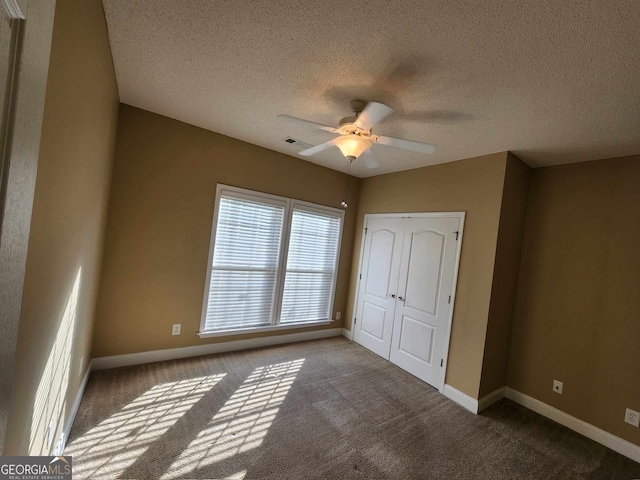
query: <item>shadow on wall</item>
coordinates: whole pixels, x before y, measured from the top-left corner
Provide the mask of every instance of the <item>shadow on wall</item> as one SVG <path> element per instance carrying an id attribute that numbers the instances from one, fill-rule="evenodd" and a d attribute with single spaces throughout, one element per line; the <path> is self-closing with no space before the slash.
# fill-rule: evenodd
<path id="1" fill-rule="evenodd" d="M 67 391 L 70 376 L 73 340 L 76 324 L 82 267 L 77 273 L 61 320 L 35 395 L 30 433 L 28 455 L 46 455 L 61 448 L 61 439 L 67 407 L 66 401 Z"/>
<path id="2" fill-rule="evenodd" d="M 226 377 L 224 373 L 159 384 L 151 388 L 126 406 L 71 442 L 64 453 L 74 456 L 74 475 L 78 478 L 104 479 L 109 478 L 139 478 L 142 471 L 154 478 L 169 479 L 199 477 L 202 472 L 212 468 L 229 473 L 225 478 L 243 479 L 248 472 L 241 466 L 248 464 L 243 455 L 260 447 L 304 362 L 304 358 L 256 368 L 217 411 L 211 412 L 203 425 L 202 419 L 215 403 L 216 392 L 214 387 Z"/>

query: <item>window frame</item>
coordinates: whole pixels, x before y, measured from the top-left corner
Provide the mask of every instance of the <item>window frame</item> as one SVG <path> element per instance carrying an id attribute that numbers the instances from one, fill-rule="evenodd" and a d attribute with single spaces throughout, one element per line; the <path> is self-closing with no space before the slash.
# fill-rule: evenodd
<path id="1" fill-rule="evenodd" d="M 344 222 L 344 210 L 295 199 L 237 187 L 218 183 L 216 188 L 215 203 L 209 245 L 209 251 L 202 307 L 200 327 L 198 335 L 201 338 L 265 331 L 300 328 L 310 326 L 331 324 L 332 320 L 340 259 L 340 255 Z M 268 325 L 206 330 L 206 319 L 214 257 L 220 200 L 223 195 L 227 197 L 247 200 L 284 208 L 280 249 L 276 271 L 276 284 L 273 305 Z M 280 324 L 280 320 L 288 255 L 293 214 L 294 210 L 304 211 L 339 218 L 338 242 L 336 252 L 335 270 L 333 275 L 331 293 L 326 320 Z"/>

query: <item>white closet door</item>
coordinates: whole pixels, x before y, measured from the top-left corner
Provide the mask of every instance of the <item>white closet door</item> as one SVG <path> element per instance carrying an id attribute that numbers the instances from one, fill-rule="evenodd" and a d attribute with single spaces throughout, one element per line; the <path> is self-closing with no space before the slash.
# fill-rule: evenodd
<path id="1" fill-rule="evenodd" d="M 367 224 L 362 261 L 362 265 L 354 334 L 355 341 L 389 360 L 397 284 L 400 266 L 402 243 L 404 228 L 404 219 L 398 218 L 381 218 L 379 219 L 370 219 Z"/>
<path id="2" fill-rule="evenodd" d="M 456 233 L 459 228 L 459 219 L 448 217 L 406 218 L 394 320 L 390 361 L 437 388 L 440 386 L 443 373 L 441 362 L 446 345 L 448 318 L 451 305 L 449 301 L 453 284 L 456 252 Z"/>

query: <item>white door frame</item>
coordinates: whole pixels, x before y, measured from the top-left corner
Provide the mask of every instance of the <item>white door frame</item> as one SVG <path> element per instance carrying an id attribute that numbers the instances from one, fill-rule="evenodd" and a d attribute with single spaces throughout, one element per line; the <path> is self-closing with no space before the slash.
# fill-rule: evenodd
<path id="1" fill-rule="evenodd" d="M 360 255 L 357 274 L 358 276 L 354 297 L 353 310 L 351 321 L 352 336 L 355 337 L 355 320 L 357 312 L 358 298 L 361 280 L 360 276 L 362 269 L 366 231 L 369 219 L 390 218 L 430 218 L 447 217 L 459 219 L 459 232 L 456 244 L 454 271 L 451 289 L 451 306 L 447 320 L 446 340 L 443 355 L 443 372 L 440 384 L 438 388 L 439 392 L 443 393 L 445 383 L 452 326 L 452 322 L 454 311 L 458 276 L 465 217 L 465 212 L 461 211 L 454 212 L 428 212 L 365 214 L 364 217 L 363 232 L 361 242 Z"/>
<path id="2" fill-rule="evenodd" d="M 7 119 L 11 127 L 1 160 L 5 162 L 2 174 L 3 185 L 0 191 L 0 329 L 2 333 L 0 343 L 0 452 L 4 445 L 14 361 L 20 316 L 33 202 L 39 157 L 40 141 L 48 76 L 56 0 L 1 0 L 0 6 L 19 30 L 18 46 L 19 56 L 15 59 L 12 108 Z"/>

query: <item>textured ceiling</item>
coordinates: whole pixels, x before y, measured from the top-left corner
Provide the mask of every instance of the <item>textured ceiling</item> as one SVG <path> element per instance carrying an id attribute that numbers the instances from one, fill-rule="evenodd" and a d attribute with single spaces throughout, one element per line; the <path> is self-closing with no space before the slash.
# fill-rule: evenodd
<path id="1" fill-rule="evenodd" d="M 283 113 L 333 125 L 350 113 L 349 100 L 356 98 L 384 102 L 396 110 L 373 132 L 436 144 L 438 151 L 431 156 L 375 145 L 371 148 L 382 166 L 374 171 L 354 162 L 353 174 L 363 177 L 510 150 L 534 167 L 640 153 L 640 0 L 439 1 L 413 0 L 350 2 L 330 0 L 242 0 L 104 0 L 105 9 L 118 83 L 122 102 L 290 155 L 302 150 L 281 141 L 288 135 L 314 145 L 330 139 L 333 135 L 277 119 L 276 114 Z M 347 162 L 335 148 L 306 160 L 344 171 Z"/>

